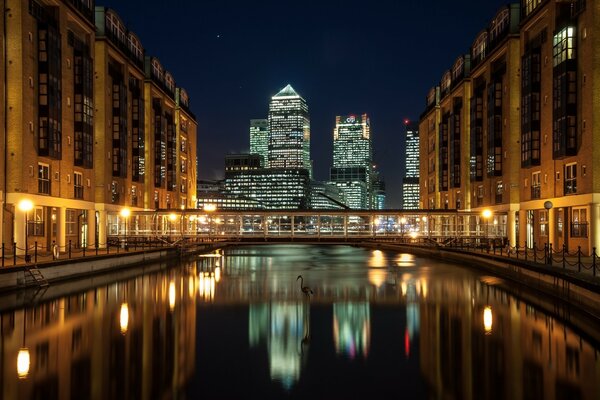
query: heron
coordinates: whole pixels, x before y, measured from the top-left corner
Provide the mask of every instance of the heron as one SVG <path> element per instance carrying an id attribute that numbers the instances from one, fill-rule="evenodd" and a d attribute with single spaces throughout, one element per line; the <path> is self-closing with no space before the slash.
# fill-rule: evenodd
<path id="1" fill-rule="evenodd" d="M 304 286 L 303 283 L 303 279 L 302 275 L 299 275 L 297 278 L 298 281 L 300 278 L 300 288 L 303 293 L 310 298 L 310 295 L 315 293 L 307 286 Z"/>

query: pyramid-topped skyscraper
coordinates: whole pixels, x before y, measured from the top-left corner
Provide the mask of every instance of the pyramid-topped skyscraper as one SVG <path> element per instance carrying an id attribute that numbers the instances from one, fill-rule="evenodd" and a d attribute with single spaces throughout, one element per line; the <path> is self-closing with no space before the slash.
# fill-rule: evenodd
<path id="1" fill-rule="evenodd" d="M 272 97 L 269 109 L 269 145 L 267 167 L 272 168 L 296 168 L 307 169 L 312 176 L 310 156 L 310 124 L 307 103 L 289 84 Z"/>

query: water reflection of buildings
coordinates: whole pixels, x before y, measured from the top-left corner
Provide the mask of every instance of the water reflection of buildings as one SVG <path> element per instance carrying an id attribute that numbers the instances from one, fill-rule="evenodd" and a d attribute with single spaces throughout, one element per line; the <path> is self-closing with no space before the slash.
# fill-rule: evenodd
<path id="1" fill-rule="evenodd" d="M 456 284 L 450 286 L 447 282 L 430 287 L 431 296 L 437 299 L 445 297 L 447 301 L 422 303 L 421 316 L 422 328 L 420 338 L 421 366 L 424 376 L 439 398 L 476 399 L 480 398 L 541 399 L 574 399 L 593 398 L 600 389 L 600 383 L 596 378 L 600 370 L 594 348 L 577 334 L 557 321 L 496 287 L 479 282 L 472 286 Z"/>
<path id="2" fill-rule="evenodd" d="M 361 355 L 366 358 L 368 354 L 369 350 L 371 335 L 371 330 L 369 302 L 355 303 L 349 302 L 347 303 L 333 303 L 333 328 L 334 340 L 337 354 L 343 354 L 351 359 Z"/>
<path id="3" fill-rule="evenodd" d="M 301 302 L 284 302 L 260 304 L 251 304 L 249 308 L 249 342 L 251 347 L 258 347 L 262 342 L 266 344 L 268 353 L 271 379 L 281 382 L 284 388 L 290 389 L 300 377 L 303 357 L 306 350 L 304 346 L 310 335 L 310 327 L 309 305 L 307 301 Z"/>
<path id="4" fill-rule="evenodd" d="M 174 271 L 141 277 L 54 300 L 35 307 L 2 314 L 0 397 L 4 399 L 54 398 L 95 399 L 146 398 L 160 398 L 173 396 L 183 390 L 195 367 L 195 328 L 196 322 L 195 295 L 190 295 L 186 289 L 190 281 L 195 285 L 195 279 Z M 29 364 L 24 363 L 23 354 L 29 354 Z"/>

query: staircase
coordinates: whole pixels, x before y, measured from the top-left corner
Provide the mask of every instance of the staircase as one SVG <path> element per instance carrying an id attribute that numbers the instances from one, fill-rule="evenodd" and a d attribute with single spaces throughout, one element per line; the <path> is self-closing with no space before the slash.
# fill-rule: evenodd
<path id="1" fill-rule="evenodd" d="M 25 283 L 27 284 L 31 282 L 32 281 L 36 283 L 39 287 L 46 287 L 49 285 L 47 281 L 40 271 L 37 267 L 33 266 L 32 267 L 26 266 L 25 269 Z"/>

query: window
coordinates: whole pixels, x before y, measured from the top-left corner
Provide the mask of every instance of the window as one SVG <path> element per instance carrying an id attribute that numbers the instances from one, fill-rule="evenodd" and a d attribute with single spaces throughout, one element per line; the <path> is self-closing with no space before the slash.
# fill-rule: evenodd
<path id="1" fill-rule="evenodd" d="M 540 199 L 541 197 L 541 186 L 540 177 L 541 173 L 542 172 L 538 171 L 532 173 L 531 182 L 531 199 Z"/>
<path id="2" fill-rule="evenodd" d="M 143 61 L 144 58 L 143 53 L 143 49 L 139 40 L 134 34 L 130 32 L 128 36 L 128 41 L 129 49 L 131 53 L 137 60 L 142 61 Z"/>
<path id="3" fill-rule="evenodd" d="M 529 15 L 541 4 L 543 0 L 524 0 L 522 3 L 522 12 L 525 17 Z"/>
<path id="4" fill-rule="evenodd" d="M 137 207 L 138 203 L 138 193 L 137 186 L 131 186 L 131 206 L 136 207 Z"/>
<path id="5" fill-rule="evenodd" d="M 153 58 L 151 63 L 152 71 L 153 76 L 159 80 L 161 83 L 164 79 L 164 75 L 163 68 L 158 59 L 154 58 Z"/>
<path id="6" fill-rule="evenodd" d="M 483 205 L 484 190 L 483 185 L 479 185 L 477 188 L 476 193 L 476 202 L 477 206 L 479 206 Z"/>
<path id="7" fill-rule="evenodd" d="M 180 164 L 181 166 L 181 173 L 187 173 L 187 160 L 185 158 L 181 158 Z"/>
<path id="8" fill-rule="evenodd" d="M 175 82 L 172 76 L 168 71 L 166 74 L 165 72 L 165 85 L 168 91 L 173 92 L 174 92 L 175 86 Z"/>
<path id="9" fill-rule="evenodd" d="M 572 194 L 577 193 L 577 164 L 575 163 L 565 165 L 564 180 L 564 194 Z"/>
<path id="10" fill-rule="evenodd" d="M 588 237 L 587 230 L 588 223 L 587 220 L 587 208 L 573 208 L 572 211 L 571 236 L 574 237 Z"/>
<path id="11" fill-rule="evenodd" d="M 509 9 L 507 8 L 500 12 L 492 22 L 490 30 L 490 40 L 493 41 L 503 34 L 508 26 L 509 22 Z"/>
<path id="12" fill-rule="evenodd" d="M 154 201 L 155 209 L 159 209 L 160 208 L 159 199 L 159 195 L 158 191 L 155 191 L 154 194 Z"/>
<path id="13" fill-rule="evenodd" d="M 498 204 L 502 203 L 503 197 L 503 182 L 501 181 L 497 181 L 496 184 L 495 199 L 495 203 Z"/>
<path id="14" fill-rule="evenodd" d="M 185 137 L 181 137 L 180 140 L 180 152 L 185 153 L 187 152 L 187 139 Z"/>
<path id="15" fill-rule="evenodd" d="M 73 67 L 74 81 L 74 105 L 73 109 L 74 115 L 74 164 L 86 168 L 93 168 L 93 60 L 91 57 L 89 47 L 86 42 L 77 38 L 70 32 L 73 36 L 74 68 Z"/>
<path id="16" fill-rule="evenodd" d="M 77 210 L 71 209 L 67 209 L 66 212 L 65 227 L 66 235 L 76 235 L 77 233 L 77 227 L 76 229 L 77 221 Z"/>
<path id="17" fill-rule="evenodd" d="M 118 184 L 116 181 L 112 181 L 111 186 L 111 202 L 114 203 L 118 203 L 119 201 L 119 189 Z"/>
<path id="18" fill-rule="evenodd" d="M 548 235 L 548 211 L 546 210 L 540 210 L 539 213 L 540 234 L 541 237 L 547 237 Z"/>
<path id="19" fill-rule="evenodd" d="M 38 193 L 43 194 L 50 194 L 50 169 L 49 165 L 40 163 L 38 165 Z"/>
<path id="20" fill-rule="evenodd" d="M 181 183 L 180 188 L 181 193 L 186 193 L 187 191 L 187 179 L 182 177 L 181 179 Z"/>
<path id="21" fill-rule="evenodd" d="M 452 80 L 454 81 L 463 77 L 464 67 L 464 59 L 461 55 L 455 62 L 453 66 L 452 73 Z"/>
<path id="22" fill-rule="evenodd" d="M 553 156 L 556 160 L 566 156 L 577 155 L 578 148 L 577 119 L 577 65 L 576 58 L 575 39 L 576 27 L 565 27 L 554 36 L 553 46 Z"/>
<path id="23" fill-rule="evenodd" d="M 78 172 L 74 172 L 74 198 L 77 199 L 84 199 L 83 182 L 82 174 Z"/>
<path id="24" fill-rule="evenodd" d="M 470 120 L 470 177 L 472 181 L 483 181 L 483 97 L 484 87 L 482 85 L 476 89 L 474 94 L 471 99 Z"/>
<path id="25" fill-rule="evenodd" d="M 44 207 L 35 207 L 28 216 L 28 236 L 44 236 Z"/>

